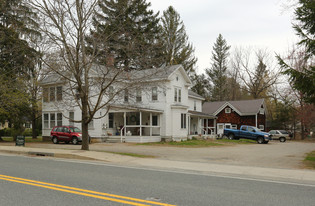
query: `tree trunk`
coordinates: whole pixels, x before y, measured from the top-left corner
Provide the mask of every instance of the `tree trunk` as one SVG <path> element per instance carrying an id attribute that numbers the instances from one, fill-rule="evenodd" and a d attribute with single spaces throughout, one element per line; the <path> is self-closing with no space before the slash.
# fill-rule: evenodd
<path id="1" fill-rule="evenodd" d="M 32 119 L 32 125 L 31 123 L 32 127 L 32 139 L 37 139 L 36 126 L 36 116 L 33 110 Z"/>
<path id="2" fill-rule="evenodd" d="M 88 128 L 88 124 L 86 124 L 83 120 L 82 125 L 82 145 L 81 150 L 89 150 L 89 141 Z"/>
<path id="3" fill-rule="evenodd" d="M 88 100 L 87 102 L 86 97 L 85 95 L 82 99 L 82 120 L 81 124 L 82 130 L 82 145 L 81 150 L 89 150 L 89 146 L 88 126 L 88 109 L 87 104 L 88 106 Z"/>

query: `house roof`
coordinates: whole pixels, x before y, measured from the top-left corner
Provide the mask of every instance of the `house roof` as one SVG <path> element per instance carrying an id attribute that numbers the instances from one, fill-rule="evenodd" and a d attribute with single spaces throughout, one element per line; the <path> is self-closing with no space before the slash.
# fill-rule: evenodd
<path id="1" fill-rule="evenodd" d="M 227 106 L 229 106 L 241 115 L 250 115 L 258 113 L 260 108 L 261 108 L 261 105 L 264 104 L 264 99 L 258 99 L 254 100 L 249 100 L 231 101 L 211 102 L 204 102 L 202 110 L 204 113 L 216 115 L 223 109 Z"/>
<path id="2" fill-rule="evenodd" d="M 40 84 L 45 84 L 43 85 L 51 84 L 55 84 L 64 82 L 63 78 L 61 78 L 61 76 L 55 73 L 50 73 L 52 74 L 49 74 L 44 77 L 40 80 Z"/>
<path id="3" fill-rule="evenodd" d="M 142 70 L 132 70 L 128 72 L 122 72 L 121 70 L 113 69 L 111 70 L 101 65 L 92 65 L 90 75 L 96 77 L 102 77 L 111 78 L 117 75 L 118 73 L 118 78 L 116 79 L 122 81 L 131 80 L 138 80 L 142 82 L 153 81 L 165 80 L 169 80 L 172 74 L 176 72 L 178 70 L 180 70 L 184 77 L 186 81 L 190 84 L 191 84 L 191 82 L 187 74 L 182 66 L 182 65 L 163 66 L 159 68 L 153 68 Z M 46 76 L 40 80 L 41 85 L 42 84 L 52 84 L 64 82 L 63 81 L 59 74 L 53 73 Z"/>
<path id="4" fill-rule="evenodd" d="M 195 111 L 189 110 L 188 113 L 192 116 L 205 117 L 213 119 L 217 118 L 215 117 L 217 116 L 207 114 L 202 112 Z"/>
<path id="5" fill-rule="evenodd" d="M 190 98 L 191 97 L 198 99 L 204 100 L 205 98 L 200 95 L 196 93 L 191 90 L 188 90 L 188 94 Z"/>
<path id="6" fill-rule="evenodd" d="M 128 105 L 116 104 L 113 104 L 109 105 L 110 108 L 123 109 L 134 111 L 152 112 L 157 113 L 164 113 L 162 112 L 164 111 L 155 109 L 144 107 L 140 107 L 132 105 Z"/>
<path id="7" fill-rule="evenodd" d="M 145 79 L 145 81 L 152 81 L 167 80 L 171 80 L 172 75 L 177 71 L 179 70 L 188 84 L 190 84 L 192 83 L 186 72 L 182 66 L 181 64 L 177 65 L 163 66 L 159 68 L 153 68 L 142 70 L 133 70 L 129 72 L 130 78 L 133 79 Z"/>

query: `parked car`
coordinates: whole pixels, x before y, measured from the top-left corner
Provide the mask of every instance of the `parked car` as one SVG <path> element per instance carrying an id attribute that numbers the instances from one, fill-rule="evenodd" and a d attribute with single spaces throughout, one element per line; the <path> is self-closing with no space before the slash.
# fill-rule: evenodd
<path id="1" fill-rule="evenodd" d="M 271 135 L 268 133 L 262 132 L 257 128 L 253 126 L 242 125 L 240 128 L 240 130 L 230 129 L 224 129 L 224 135 L 228 137 L 230 139 L 238 139 L 242 138 L 256 140 L 258 144 L 263 144 L 263 143 L 267 144 L 271 139 Z"/>
<path id="2" fill-rule="evenodd" d="M 72 126 L 55 126 L 52 130 L 50 135 L 51 139 L 54 144 L 58 144 L 60 142 L 70 143 L 71 142 L 74 144 L 79 144 L 77 143 L 82 142 L 82 133 L 80 129 L 76 127 Z M 90 136 L 89 138 L 89 143 L 90 141 Z"/>
<path id="3" fill-rule="evenodd" d="M 290 133 L 284 130 L 271 130 L 268 132 L 272 135 L 272 139 L 275 140 L 279 140 L 280 142 L 284 142 L 288 139 L 290 139 Z"/>

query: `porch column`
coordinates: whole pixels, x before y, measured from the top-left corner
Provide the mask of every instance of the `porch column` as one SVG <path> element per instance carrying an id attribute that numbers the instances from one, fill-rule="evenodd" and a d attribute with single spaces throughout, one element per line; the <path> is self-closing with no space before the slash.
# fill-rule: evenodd
<path id="1" fill-rule="evenodd" d="M 162 123 L 161 118 L 161 114 L 158 114 L 158 118 L 159 124 L 158 123 L 159 129 L 159 134 L 161 137 L 161 127 Z"/>
<path id="2" fill-rule="evenodd" d="M 152 135 L 152 113 L 150 113 L 150 138 Z"/>
<path id="3" fill-rule="evenodd" d="M 201 130 L 200 121 L 200 117 L 198 117 L 197 126 L 197 130 L 198 134 L 201 134 Z"/>
<path id="4" fill-rule="evenodd" d="M 126 136 L 126 112 L 124 112 L 124 136 Z"/>
<path id="5" fill-rule="evenodd" d="M 142 136 L 142 112 L 140 110 L 140 136 Z"/>
<path id="6" fill-rule="evenodd" d="M 188 115 L 188 135 L 190 135 L 190 131 L 191 119 L 190 115 Z"/>
<path id="7" fill-rule="evenodd" d="M 217 128 L 216 123 L 216 119 L 214 119 L 214 134 L 217 134 L 217 130 L 216 132 Z"/>
<path id="8" fill-rule="evenodd" d="M 255 116 L 255 124 L 257 128 L 257 113 Z"/>
<path id="9" fill-rule="evenodd" d="M 206 132 L 207 130 L 207 134 L 208 136 L 209 126 L 209 118 L 207 118 L 207 128 Z"/>

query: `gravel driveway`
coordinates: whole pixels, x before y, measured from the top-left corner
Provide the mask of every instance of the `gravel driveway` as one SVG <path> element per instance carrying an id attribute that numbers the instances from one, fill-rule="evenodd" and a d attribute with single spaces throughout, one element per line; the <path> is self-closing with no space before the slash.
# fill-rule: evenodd
<path id="1" fill-rule="evenodd" d="M 147 146 L 124 143 L 95 143 L 90 145 L 90 150 L 116 152 L 133 153 L 157 156 L 155 158 L 171 160 L 193 162 L 206 162 L 220 164 L 251 166 L 274 168 L 287 168 L 292 169 L 303 168 L 302 162 L 305 158 L 305 154 L 315 150 L 315 142 L 304 142 L 288 141 L 284 143 L 281 143 L 277 141 L 273 141 L 268 144 L 238 144 L 230 146 L 222 146 L 199 148 L 187 148 L 164 146 Z M 51 143 L 28 143 L 27 146 L 36 147 L 74 149 L 80 149 L 81 145 L 73 145 L 59 144 L 55 145 Z"/>

